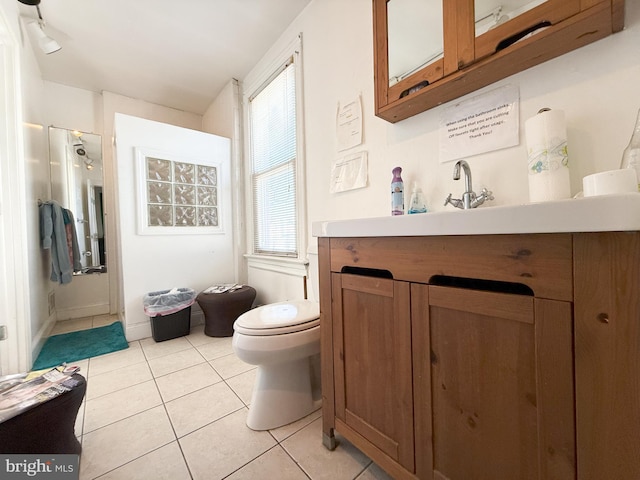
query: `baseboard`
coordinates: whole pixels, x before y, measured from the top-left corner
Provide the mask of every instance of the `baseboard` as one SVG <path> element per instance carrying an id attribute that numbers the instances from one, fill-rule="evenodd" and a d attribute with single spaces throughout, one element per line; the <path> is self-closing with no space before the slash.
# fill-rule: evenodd
<path id="1" fill-rule="evenodd" d="M 108 314 L 110 313 L 110 305 L 107 303 L 101 304 L 87 305 L 76 307 L 64 308 L 56 307 L 57 319 L 62 320 L 74 319 L 79 318 Z"/>
<path id="2" fill-rule="evenodd" d="M 151 326 L 150 321 L 144 323 L 140 323 L 133 325 L 126 325 L 125 330 L 125 336 L 128 342 L 140 340 L 151 337 L 152 335 Z"/>
<path id="3" fill-rule="evenodd" d="M 192 327 L 204 324 L 204 314 L 201 310 L 199 311 L 194 311 L 192 308 L 191 319 L 191 324 L 190 322 L 191 327 Z"/>

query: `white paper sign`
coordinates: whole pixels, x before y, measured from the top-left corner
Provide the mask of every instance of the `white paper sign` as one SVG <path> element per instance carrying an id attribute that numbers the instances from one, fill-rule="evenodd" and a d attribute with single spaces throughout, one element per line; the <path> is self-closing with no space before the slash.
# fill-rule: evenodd
<path id="1" fill-rule="evenodd" d="M 440 147 L 440 159 L 441 163 L 518 145 L 519 141 L 519 91 L 517 86 L 509 85 L 459 103 L 445 109 L 441 117 L 439 133 Z"/>
<path id="2" fill-rule="evenodd" d="M 335 193 L 365 187 L 367 186 L 368 171 L 367 162 L 367 151 L 361 152 L 349 155 L 338 160 L 332 165 L 330 191 L 331 193 Z"/>
<path id="3" fill-rule="evenodd" d="M 360 97 L 359 96 L 352 101 L 345 103 L 339 103 L 338 108 L 336 121 L 337 137 L 338 151 L 343 151 L 361 144 L 362 142 L 362 109 Z"/>

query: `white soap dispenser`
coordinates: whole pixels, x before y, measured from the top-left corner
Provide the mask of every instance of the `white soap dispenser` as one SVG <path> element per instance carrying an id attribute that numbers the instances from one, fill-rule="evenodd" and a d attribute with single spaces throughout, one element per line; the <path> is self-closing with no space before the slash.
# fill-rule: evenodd
<path id="1" fill-rule="evenodd" d="M 413 185 L 413 190 L 411 195 L 410 206 L 407 214 L 411 214 L 426 213 L 427 211 L 426 205 L 425 203 L 423 194 L 421 189 L 415 181 Z"/>

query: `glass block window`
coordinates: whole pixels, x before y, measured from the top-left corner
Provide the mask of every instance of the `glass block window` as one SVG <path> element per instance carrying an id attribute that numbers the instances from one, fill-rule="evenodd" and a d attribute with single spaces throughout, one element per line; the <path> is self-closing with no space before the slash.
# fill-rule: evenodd
<path id="1" fill-rule="evenodd" d="M 211 227 L 219 227 L 218 196 L 218 170 L 216 166 L 202 165 L 156 158 L 147 156 L 145 160 L 145 175 L 147 222 L 147 226 L 194 227 L 202 226 Z"/>

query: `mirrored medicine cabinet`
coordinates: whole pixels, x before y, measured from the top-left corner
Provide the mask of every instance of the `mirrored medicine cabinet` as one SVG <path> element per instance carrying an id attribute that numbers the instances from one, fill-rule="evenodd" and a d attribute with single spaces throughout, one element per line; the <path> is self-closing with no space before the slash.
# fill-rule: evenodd
<path id="1" fill-rule="evenodd" d="M 81 258 L 82 270 L 73 274 L 75 275 L 106 273 L 105 227 L 103 201 L 103 174 L 102 143 L 100 135 L 54 127 L 49 127 L 50 168 L 51 182 L 51 198 L 73 213 Z"/>
<path id="2" fill-rule="evenodd" d="M 376 115 L 392 123 L 402 120 L 454 99 L 516 73 L 622 30 L 624 22 L 624 0 L 372 0 L 373 6 L 375 103 Z"/>

